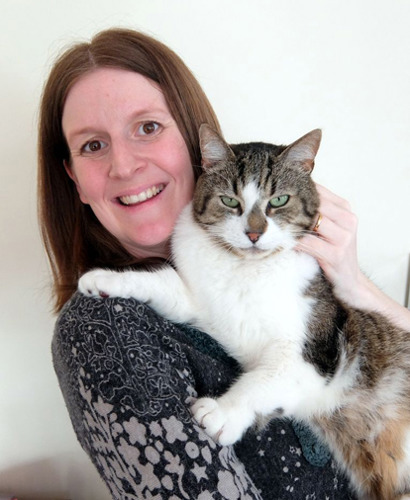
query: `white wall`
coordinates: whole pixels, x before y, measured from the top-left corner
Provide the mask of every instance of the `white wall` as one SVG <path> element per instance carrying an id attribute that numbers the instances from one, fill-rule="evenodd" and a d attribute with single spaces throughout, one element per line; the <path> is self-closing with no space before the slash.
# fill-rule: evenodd
<path id="1" fill-rule="evenodd" d="M 213 103 L 229 141 L 262 140 L 273 142 L 289 142 L 313 128 L 322 127 L 324 135 L 314 178 L 350 200 L 360 220 L 359 255 L 361 265 L 386 292 L 399 301 L 403 301 L 408 255 L 410 251 L 409 211 L 410 55 L 410 2 L 406 0 L 98 0 L 2 0 L 0 19 L 0 196 L 1 271 L 0 308 L 0 493 L 13 492 L 23 498 L 105 499 L 107 495 L 91 465 L 77 443 L 66 413 L 51 363 L 50 344 L 54 319 L 50 313 L 48 269 L 39 238 L 36 217 L 36 115 L 41 88 L 51 63 L 59 50 L 77 38 L 86 38 L 102 28 L 119 25 L 141 29 L 158 37 L 178 52 L 195 73 Z"/>

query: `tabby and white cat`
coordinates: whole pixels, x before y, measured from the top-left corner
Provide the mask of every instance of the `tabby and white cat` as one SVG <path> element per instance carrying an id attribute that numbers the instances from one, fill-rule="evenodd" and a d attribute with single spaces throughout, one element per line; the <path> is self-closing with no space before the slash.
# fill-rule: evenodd
<path id="1" fill-rule="evenodd" d="M 327 443 L 337 460 L 350 476 L 352 484 L 361 498 L 393 500 L 410 491 L 410 334 L 396 328 L 380 315 L 350 308 L 337 299 L 315 260 L 306 254 L 294 250 L 296 243 L 316 222 L 318 211 L 318 195 L 310 175 L 321 138 L 321 131 L 314 130 L 287 147 L 256 143 L 229 145 L 206 125 L 199 130 L 204 170 L 198 181 L 193 201 L 183 211 L 176 225 L 172 243 L 173 257 L 176 268 L 165 266 L 157 272 L 131 271 L 120 273 L 95 269 L 81 278 L 79 288 L 85 295 L 134 297 L 149 304 L 160 314 L 175 322 L 191 324 L 213 336 L 243 367 L 243 373 L 227 392 L 217 399 L 207 397 L 198 399 L 192 407 L 193 417 L 217 440 L 224 445 L 236 442 L 258 417 L 291 416 L 310 424 Z"/>

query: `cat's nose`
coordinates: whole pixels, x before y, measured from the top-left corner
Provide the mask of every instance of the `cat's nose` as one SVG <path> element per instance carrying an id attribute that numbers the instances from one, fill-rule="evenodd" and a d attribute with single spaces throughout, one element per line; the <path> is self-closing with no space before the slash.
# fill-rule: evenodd
<path id="1" fill-rule="evenodd" d="M 260 232 L 246 232 L 246 233 L 248 237 L 252 243 L 256 243 L 259 239 L 262 233 Z"/>

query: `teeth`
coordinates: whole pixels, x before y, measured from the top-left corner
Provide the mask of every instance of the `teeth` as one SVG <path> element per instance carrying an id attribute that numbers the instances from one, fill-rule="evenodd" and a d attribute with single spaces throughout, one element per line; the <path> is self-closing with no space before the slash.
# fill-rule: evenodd
<path id="1" fill-rule="evenodd" d="M 164 189 L 164 184 L 159 186 L 154 186 L 136 195 L 124 196 L 118 198 L 124 205 L 133 205 L 147 200 L 157 195 Z"/>

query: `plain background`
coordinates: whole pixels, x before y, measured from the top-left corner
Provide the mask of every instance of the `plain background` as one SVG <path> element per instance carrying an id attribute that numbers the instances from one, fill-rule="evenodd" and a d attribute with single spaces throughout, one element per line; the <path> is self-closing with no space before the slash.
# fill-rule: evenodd
<path id="1" fill-rule="evenodd" d="M 405 0 L 110 0 L 2 0 L 0 22 L 0 176 L 1 289 L 0 293 L 0 494 L 10 492 L 22 498 L 105 500 L 108 495 L 88 459 L 77 443 L 61 397 L 51 362 L 50 345 L 55 318 L 51 313 L 48 267 L 40 241 L 36 217 L 36 132 L 38 103 L 44 80 L 56 55 L 73 41 L 87 38 L 101 29 L 112 26 L 132 27 L 154 35 L 174 49 L 194 72 L 215 107 L 228 141 L 262 140 L 279 143 L 291 142 L 310 130 L 319 127 L 323 129 L 323 142 L 317 159 L 314 178 L 350 201 L 359 219 L 359 260 L 363 269 L 390 296 L 403 304 L 410 245 L 409 219 L 410 47 L 410 2 Z"/>

